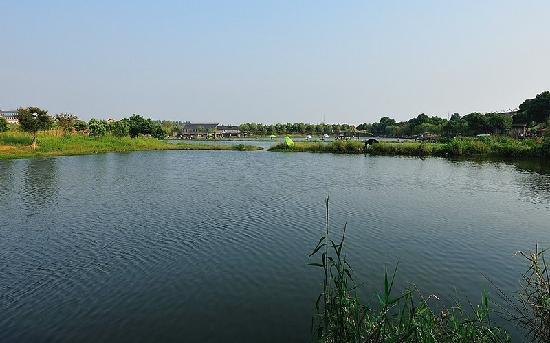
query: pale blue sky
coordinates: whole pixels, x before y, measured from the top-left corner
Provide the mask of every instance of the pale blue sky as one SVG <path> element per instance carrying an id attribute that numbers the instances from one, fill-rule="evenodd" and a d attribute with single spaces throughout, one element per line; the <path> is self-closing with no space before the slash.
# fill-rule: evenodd
<path id="1" fill-rule="evenodd" d="M 422 112 L 444 116 L 448 113 L 503 110 L 516 107 L 522 100 L 550 87 L 550 1 L 295 1 L 101 1 L 48 1 L 0 0 L 0 107 L 4 109 L 25 105 L 46 107 L 52 113 L 63 111 L 75 113 L 82 117 L 119 117 L 136 112 L 155 118 L 229 123 L 256 122 L 318 121 L 356 123 L 374 121 L 385 114 L 403 120 Z"/>

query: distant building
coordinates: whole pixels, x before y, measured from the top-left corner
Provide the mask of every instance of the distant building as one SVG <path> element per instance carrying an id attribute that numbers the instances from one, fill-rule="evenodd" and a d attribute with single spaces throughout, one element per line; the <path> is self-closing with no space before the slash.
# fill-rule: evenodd
<path id="1" fill-rule="evenodd" d="M 241 133 L 239 126 L 230 126 L 218 125 L 216 129 L 216 134 L 218 137 L 229 138 L 236 137 L 240 137 Z"/>
<path id="2" fill-rule="evenodd" d="M 0 117 L 2 117 L 10 124 L 18 124 L 17 113 L 17 111 L 15 110 L 0 110 Z"/>
<path id="3" fill-rule="evenodd" d="M 219 123 L 199 123 L 183 122 L 182 127 L 177 134 L 178 137 L 184 139 L 209 138 L 227 138 L 240 137 L 241 133 L 239 126 L 219 125 Z"/>
<path id="4" fill-rule="evenodd" d="M 510 132 L 513 137 L 520 138 L 526 137 L 527 131 L 527 124 L 521 123 L 517 123 L 512 125 L 512 128 Z"/>
<path id="5" fill-rule="evenodd" d="M 198 138 L 206 138 L 210 136 L 215 136 L 216 130 L 219 123 L 196 123 L 184 122 L 183 126 L 179 132 L 178 136 L 185 139 Z"/>

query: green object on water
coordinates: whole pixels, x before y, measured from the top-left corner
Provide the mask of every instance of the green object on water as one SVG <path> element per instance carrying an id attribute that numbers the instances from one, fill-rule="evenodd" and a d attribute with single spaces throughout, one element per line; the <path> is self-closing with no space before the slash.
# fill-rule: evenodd
<path id="1" fill-rule="evenodd" d="M 294 145 L 294 143 L 292 139 L 288 136 L 286 136 L 285 139 L 285 144 L 289 147 L 295 146 Z"/>

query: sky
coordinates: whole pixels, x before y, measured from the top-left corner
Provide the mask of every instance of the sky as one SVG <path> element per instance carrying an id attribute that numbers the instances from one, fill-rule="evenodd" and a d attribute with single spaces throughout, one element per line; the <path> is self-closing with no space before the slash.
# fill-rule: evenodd
<path id="1" fill-rule="evenodd" d="M 421 113 L 446 117 L 451 113 L 490 112 L 516 108 L 522 101 L 550 88 L 550 1 L 467 0 L 427 1 L 308 1 L 290 0 L 268 1 L 168 1 L 103 1 L 51 1 L 0 0 L 0 108 L 7 109 L 33 105 L 48 109 L 50 113 L 71 112 L 82 118 L 119 118 L 137 113 L 156 119 L 218 122 L 228 124 L 247 122 L 305 122 L 352 123 L 373 122 L 385 115 L 404 121 Z"/>

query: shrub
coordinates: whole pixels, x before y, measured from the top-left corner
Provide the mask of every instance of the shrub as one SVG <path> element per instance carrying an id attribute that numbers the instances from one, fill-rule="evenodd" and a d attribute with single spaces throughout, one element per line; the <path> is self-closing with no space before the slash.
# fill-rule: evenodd
<path id="1" fill-rule="evenodd" d="M 88 128 L 90 136 L 100 137 L 103 136 L 107 133 L 108 125 L 107 121 L 103 120 L 98 120 L 94 118 L 93 118 L 89 121 L 88 126 Z"/>
<path id="2" fill-rule="evenodd" d="M 118 137 L 122 137 L 129 136 L 129 131 L 130 127 L 127 119 L 121 119 L 123 120 L 115 121 L 109 123 L 109 131 L 114 135 Z"/>
<path id="3" fill-rule="evenodd" d="M 550 127 L 547 127 L 544 135 L 541 150 L 543 156 L 550 156 Z"/>
<path id="4" fill-rule="evenodd" d="M 0 132 L 5 132 L 9 130 L 8 124 L 6 119 L 2 117 L 0 117 Z"/>

